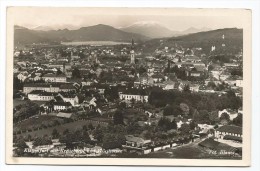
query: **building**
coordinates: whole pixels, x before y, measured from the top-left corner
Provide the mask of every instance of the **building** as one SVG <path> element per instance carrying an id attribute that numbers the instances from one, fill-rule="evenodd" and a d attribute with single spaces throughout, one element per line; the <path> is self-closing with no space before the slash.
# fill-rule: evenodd
<path id="1" fill-rule="evenodd" d="M 134 135 L 127 135 L 125 136 L 126 140 L 126 145 L 124 146 L 129 147 L 141 148 L 146 146 L 151 143 L 151 140 L 144 140 L 143 138 L 132 136 Z"/>
<path id="2" fill-rule="evenodd" d="M 48 92 L 58 92 L 61 90 L 59 89 L 60 85 L 59 84 L 51 83 L 28 83 L 30 84 L 25 84 L 23 88 L 23 92 L 26 94 L 27 94 L 35 90 L 40 90 Z"/>
<path id="3" fill-rule="evenodd" d="M 49 101 L 53 99 L 54 99 L 54 98 L 57 94 L 58 93 L 45 92 L 47 91 L 39 90 L 35 90 L 31 92 L 28 95 L 28 99 L 32 101 Z"/>
<path id="4" fill-rule="evenodd" d="M 238 112 L 228 109 L 224 109 L 224 110 L 218 112 L 218 117 L 220 118 L 223 113 L 225 113 L 229 115 L 231 121 L 238 116 Z"/>
<path id="5" fill-rule="evenodd" d="M 123 100 L 131 101 L 133 98 L 136 102 L 137 101 L 147 102 L 148 100 L 148 96 L 146 95 L 144 96 L 140 95 L 126 94 L 120 94 L 120 99 Z"/>
<path id="6" fill-rule="evenodd" d="M 122 100 L 131 101 L 133 100 L 143 102 L 147 102 L 148 100 L 148 94 L 146 93 L 144 89 L 138 89 L 132 88 L 134 89 L 128 89 L 122 92 L 119 92 L 119 98 Z"/>
<path id="7" fill-rule="evenodd" d="M 230 125 L 225 125 L 221 127 L 220 127 L 215 130 L 215 137 L 221 139 L 231 138 L 236 139 L 240 139 L 242 142 L 242 127 L 238 126 Z"/>
<path id="8" fill-rule="evenodd" d="M 58 75 L 54 74 L 47 74 L 42 77 L 45 82 L 66 82 L 67 78 L 66 79 L 66 75 L 62 74 Z"/>
<path id="9" fill-rule="evenodd" d="M 75 106 L 79 104 L 79 100 L 78 96 L 74 93 L 70 92 L 61 92 L 57 95 L 61 97 L 64 102 L 70 102 L 72 106 Z"/>
<path id="10" fill-rule="evenodd" d="M 65 110 L 72 106 L 71 103 L 67 102 L 55 102 L 53 103 L 54 109 L 55 110 L 60 111 L 61 110 Z"/>
<path id="11" fill-rule="evenodd" d="M 64 73 L 66 73 L 67 70 L 71 69 L 71 66 L 69 64 L 61 63 L 63 62 L 59 62 L 55 63 L 52 63 L 47 66 L 50 68 L 56 68 L 63 72 Z"/>
<path id="12" fill-rule="evenodd" d="M 17 76 L 18 79 L 23 82 L 28 78 L 28 73 L 26 72 L 20 72 Z"/>
<path id="13" fill-rule="evenodd" d="M 132 38 L 132 44 L 130 54 L 131 62 L 129 63 L 134 64 L 135 64 L 135 56 L 134 45 L 134 41 Z"/>

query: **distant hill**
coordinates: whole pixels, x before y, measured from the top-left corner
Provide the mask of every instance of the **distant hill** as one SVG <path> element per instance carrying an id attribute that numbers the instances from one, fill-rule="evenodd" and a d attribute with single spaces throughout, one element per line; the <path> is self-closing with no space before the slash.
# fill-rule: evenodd
<path id="1" fill-rule="evenodd" d="M 212 30 L 210 28 L 204 27 L 200 29 L 192 27 L 191 27 L 187 29 L 178 33 L 180 35 L 185 35 L 195 33 L 208 31 Z"/>
<path id="2" fill-rule="evenodd" d="M 227 51 L 229 53 L 236 53 L 240 51 L 243 47 L 243 31 L 242 29 L 232 28 L 226 28 L 224 29 L 220 29 L 202 32 L 179 36 L 169 38 L 157 39 L 150 40 L 144 43 L 146 48 L 145 47 L 146 52 L 154 52 L 155 49 L 159 47 L 163 48 L 163 47 L 167 46 L 168 47 L 174 47 L 176 43 L 177 44 L 183 47 L 188 48 L 201 47 L 204 53 L 209 53 L 211 49 L 211 46 L 215 46 L 217 50 L 219 49 L 223 49 Z M 222 44 L 225 44 L 225 47 L 222 47 Z M 224 39 L 221 37 L 224 35 Z"/>
<path id="3" fill-rule="evenodd" d="M 169 37 L 174 35 L 174 32 L 157 22 L 152 22 L 146 21 L 148 22 L 143 21 L 141 22 L 137 22 L 129 26 L 122 28 L 120 28 L 120 30 L 131 33 L 135 33 L 144 35 L 148 37 L 153 38 Z"/>
<path id="4" fill-rule="evenodd" d="M 46 31 L 38 30 L 32 30 L 22 27 L 17 26 L 15 27 L 14 36 L 14 42 L 15 44 L 19 43 L 22 44 L 43 43 L 48 43 L 64 41 L 116 41 L 127 42 L 131 41 L 132 38 L 136 40 L 137 41 L 141 41 L 148 40 L 149 38 L 145 36 L 138 34 L 125 32 L 121 30 L 111 27 L 111 26 L 99 24 L 94 26 L 84 27 L 81 28 L 76 30 L 70 30 L 66 29 L 60 30 L 50 30 Z"/>
<path id="5" fill-rule="evenodd" d="M 212 30 L 209 28 L 204 27 L 200 29 L 192 27 L 182 31 L 175 31 L 167 28 L 167 27 L 160 23 L 155 21 L 139 21 L 141 22 L 137 22 L 131 25 L 126 27 L 120 28 L 120 30 L 131 33 L 135 33 L 139 34 L 144 35 L 151 38 L 160 38 L 176 36 L 184 35 L 194 33 Z"/>

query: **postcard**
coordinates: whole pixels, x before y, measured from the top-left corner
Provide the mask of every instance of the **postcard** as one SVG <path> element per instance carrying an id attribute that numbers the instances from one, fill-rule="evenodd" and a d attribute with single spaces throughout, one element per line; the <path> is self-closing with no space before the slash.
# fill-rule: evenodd
<path id="1" fill-rule="evenodd" d="M 140 8 L 74 7 L 7 7 L 7 36 L 6 115 L 6 164 L 79 165 L 123 165 L 146 166 L 250 166 L 251 120 L 251 11 L 246 9 Z"/>

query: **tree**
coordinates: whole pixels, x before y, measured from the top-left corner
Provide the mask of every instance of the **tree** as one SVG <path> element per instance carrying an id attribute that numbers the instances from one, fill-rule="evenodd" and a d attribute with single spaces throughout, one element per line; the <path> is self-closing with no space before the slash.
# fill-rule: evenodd
<path id="1" fill-rule="evenodd" d="M 171 123 L 171 129 L 177 129 L 177 124 L 174 118 Z"/>
<path id="2" fill-rule="evenodd" d="M 186 84 L 183 89 L 183 92 L 190 93 L 191 92 L 189 84 Z"/>
<path id="3" fill-rule="evenodd" d="M 54 139 L 59 137 L 59 133 L 55 127 L 52 132 L 52 136 Z"/>
<path id="4" fill-rule="evenodd" d="M 230 121 L 230 116 L 225 112 L 221 114 L 220 119 L 221 120 L 225 120 Z"/>
<path id="5" fill-rule="evenodd" d="M 59 141 L 62 143 L 65 143 L 67 148 L 71 149 L 72 147 L 73 149 L 73 142 L 75 142 L 75 134 L 74 133 L 70 133 L 70 132 L 66 134 L 61 137 L 60 137 Z"/>
<path id="6" fill-rule="evenodd" d="M 100 142 L 102 142 L 103 141 L 104 133 L 100 126 L 98 126 L 93 133 L 93 134 L 95 138 L 96 139 Z"/>
<path id="7" fill-rule="evenodd" d="M 107 133 L 109 134 L 105 134 L 103 142 L 103 148 L 106 149 L 110 149 L 119 148 L 123 145 L 121 144 L 119 144 L 121 143 L 117 141 L 117 138 L 115 134 Z"/>
<path id="8" fill-rule="evenodd" d="M 208 69 L 209 72 L 213 70 L 214 68 L 214 66 L 210 65 L 209 64 Z"/>
<path id="9" fill-rule="evenodd" d="M 145 68 L 142 66 L 140 66 L 139 70 L 138 68 L 138 73 L 141 75 L 146 72 L 147 72 L 146 68 Z"/>
<path id="10" fill-rule="evenodd" d="M 33 145 L 35 146 L 48 145 L 52 144 L 52 143 L 51 139 L 47 136 L 43 136 L 45 137 L 38 137 L 34 140 Z"/>
<path id="11" fill-rule="evenodd" d="M 91 130 L 95 129 L 92 123 L 89 123 L 88 128 Z"/>
<path id="12" fill-rule="evenodd" d="M 17 148 L 22 149 L 28 148 L 28 147 L 25 142 L 23 138 L 21 136 L 17 141 L 17 143 L 15 144 Z"/>
<path id="13" fill-rule="evenodd" d="M 239 126 L 243 127 L 242 126 L 243 122 L 243 117 L 241 113 L 239 113 L 237 117 L 233 119 L 233 124 Z"/>
<path id="14" fill-rule="evenodd" d="M 133 98 L 130 100 L 132 105 L 135 104 L 135 99 Z"/>
<path id="15" fill-rule="evenodd" d="M 72 78 L 81 78 L 81 74 L 78 68 L 74 68 L 72 72 Z"/>
<path id="16" fill-rule="evenodd" d="M 208 82 L 207 86 L 212 88 L 215 89 L 216 88 L 216 84 L 213 82 Z"/>
<path id="17" fill-rule="evenodd" d="M 56 73 L 56 75 L 60 75 L 64 73 L 60 70 L 60 69 L 59 67 Z"/>
<path id="18" fill-rule="evenodd" d="M 69 133 L 69 131 L 70 130 L 66 129 L 63 131 L 63 135 L 65 135 Z"/>
<path id="19" fill-rule="evenodd" d="M 15 144 L 15 147 L 16 145 L 17 149 L 15 149 L 16 154 L 19 156 L 24 156 L 24 153 L 26 152 L 24 152 L 26 148 L 29 148 L 22 137 L 20 137 Z"/>
<path id="20" fill-rule="evenodd" d="M 196 123 L 204 124 L 208 124 L 210 123 L 208 111 L 206 110 L 201 110 L 199 111 L 195 110 L 193 116 L 193 120 L 197 122 Z"/>
<path id="21" fill-rule="evenodd" d="M 180 104 L 180 109 L 181 109 L 183 114 L 186 115 L 190 114 L 189 113 L 189 106 L 187 104 L 183 103 Z"/>
<path id="22" fill-rule="evenodd" d="M 214 124 L 219 121 L 218 114 L 218 112 L 216 111 L 211 111 L 213 112 L 209 112 L 209 118 L 211 122 L 211 124 Z"/>
<path id="23" fill-rule="evenodd" d="M 108 87 L 110 88 L 106 88 L 104 92 L 104 96 L 110 101 L 113 101 L 118 99 L 119 98 L 118 89 L 117 87 Z"/>
<path id="24" fill-rule="evenodd" d="M 181 133 L 184 134 L 188 134 L 190 131 L 190 125 L 186 123 L 183 123 L 180 128 Z"/>
<path id="25" fill-rule="evenodd" d="M 171 129 L 173 129 L 174 123 L 173 125 L 171 121 L 170 120 L 170 119 L 163 117 L 158 121 L 158 127 L 162 129 L 163 131 L 167 131 Z"/>
<path id="26" fill-rule="evenodd" d="M 193 130 L 197 127 L 197 124 L 193 121 L 191 121 L 190 124 L 190 129 Z"/>
<path id="27" fill-rule="evenodd" d="M 25 101 L 27 102 L 23 104 L 19 107 L 21 108 L 15 112 L 14 115 L 13 121 L 16 123 L 17 122 L 28 118 L 34 115 L 40 114 L 39 113 L 40 108 L 39 105 L 30 101 Z"/>
<path id="28" fill-rule="evenodd" d="M 121 110 L 117 110 L 114 115 L 113 120 L 115 125 L 121 124 L 124 125 L 123 119 L 124 120 L 122 111 Z"/>
<path id="29" fill-rule="evenodd" d="M 177 105 L 168 105 L 164 108 L 163 115 L 166 116 L 172 115 L 176 116 L 180 115 L 182 112 L 179 106 Z"/>

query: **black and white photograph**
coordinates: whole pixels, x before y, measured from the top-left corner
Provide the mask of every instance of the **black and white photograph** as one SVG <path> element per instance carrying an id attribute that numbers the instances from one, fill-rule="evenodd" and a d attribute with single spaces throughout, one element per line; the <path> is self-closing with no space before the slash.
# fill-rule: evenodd
<path id="1" fill-rule="evenodd" d="M 202 165 L 248 166 L 250 159 L 250 114 L 251 73 L 248 69 L 251 65 L 251 11 L 244 9 L 199 9 L 177 8 L 143 8 L 37 7 L 8 7 L 7 12 L 8 53 L 7 113 L 6 128 L 7 148 L 6 155 L 8 163 L 16 164 L 53 163 L 73 164 L 78 161 L 82 164 L 111 165 L 153 165 L 192 165 L 197 162 Z"/>

